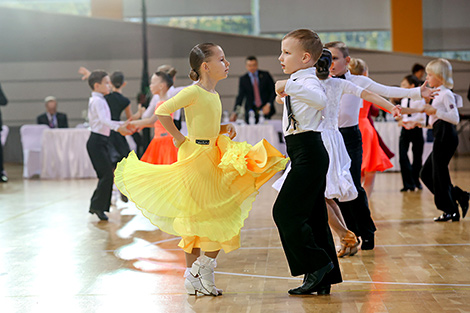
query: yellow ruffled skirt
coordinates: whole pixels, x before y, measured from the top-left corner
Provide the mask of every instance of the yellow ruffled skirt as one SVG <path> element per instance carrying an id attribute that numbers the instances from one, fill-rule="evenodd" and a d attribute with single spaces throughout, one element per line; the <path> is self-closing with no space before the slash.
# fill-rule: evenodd
<path id="1" fill-rule="evenodd" d="M 243 142 L 234 142 L 226 136 L 219 136 L 210 140 L 209 145 L 201 145 L 192 140 L 185 141 L 178 150 L 178 161 L 170 165 L 155 165 L 139 161 L 134 152 L 120 162 L 115 171 L 115 182 L 120 191 L 132 201 L 152 223 L 165 232 L 182 238 L 179 246 L 189 253 L 195 248 L 200 248 L 204 251 L 215 251 L 221 249 L 228 253 L 240 247 L 240 231 L 248 215 L 260 187 L 279 171 L 285 168 L 287 160 L 282 154 L 264 139 L 253 146 Z"/>

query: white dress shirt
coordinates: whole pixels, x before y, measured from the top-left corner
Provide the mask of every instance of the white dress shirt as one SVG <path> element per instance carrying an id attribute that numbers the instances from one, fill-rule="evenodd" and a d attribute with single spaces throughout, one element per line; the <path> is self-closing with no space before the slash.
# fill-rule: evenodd
<path id="1" fill-rule="evenodd" d="M 401 107 L 403 108 L 407 108 L 407 107 L 420 110 L 424 108 L 425 104 L 425 100 L 424 99 L 416 100 L 412 100 L 409 98 L 403 98 L 401 101 Z M 411 121 L 415 122 L 420 123 L 424 126 L 426 113 L 414 113 L 412 114 L 402 114 L 402 118 L 403 122 L 407 122 Z"/>
<path id="2" fill-rule="evenodd" d="M 378 83 L 365 76 L 359 75 L 352 75 L 349 71 L 345 73 L 346 79 L 359 86 L 369 91 L 388 98 L 392 97 L 399 98 L 410 98 L 414 100 L 421 100 L 420 87 L 413 88 L 409 89 L 403 88 L 386 86 Z M 362 100 L 356 96 L 347 94 L 342 97 L 340 105 L 339 118 L 339 127 L 342 128 L 358 125 L 359 112 L 362 105 Z"/>
<path id="3" fill-rule="evenodd" d="M 92 92 L 92 95 L 89 100 L 88 111 L 88 118 L 91 131 L 105 136 L 110 136 L 110 130 L 117 130 L 124 122 L 112 121 L 111 118 L 111 113 L 107 102 L 103 94 L 96 92 Z"/>
<path id="4" fill-rule="evenodd" d="M 154 115 L 155 114 L 156 106 L 160 101 L 160 97 L 157 93 L 156 95 L 153 95 L 148 107 L 142 116 L 142 119 L 148 118 Z M 193 85 L 191 84 L 192 85 L 177 87 L 171 86 L 167 92 L 168 99 L 172 98 L 173 97 L 183 89 L 187 87 Z M 173 119 L 178 120 L 179 120 L 181 115 L 181 111 L 177 110 L 173 115 Z"/>
<path id="5" fill-rule="evenodd" d="M 452 91 L 444 86 L 442 85 L 437 89 L 440 89 L 438 96 L 436 96 L 431 105 L 437 110 L 436 114 L 430 116 L 429 120 L 429 124 L 432 125 L 439 119 L 443 120 L 452 124 L 457 125 L 460 121 L 456 100 Z"/>
<path id="6" fill-rule="evenodd" d="M 291 96 L 291 106 L 294 117 L 298 122 L 297 128 L 295 131 L 292 124 L 287 131 L 289 123 L 287 111 L 284 104 L 283 119 L 282 123 L 284 135 L 286 136 L 307 131 L 320 131 L 320 125 L 322 121 L 322 115 L 321 111 L 325 108 L 327 101 L 325 91 L 319 80 L 315 74 L 315 67 L 310 67 L 312 68 L 303 69 L 293 73 L 286 83 L 285 89 L 285 93 Z"/>

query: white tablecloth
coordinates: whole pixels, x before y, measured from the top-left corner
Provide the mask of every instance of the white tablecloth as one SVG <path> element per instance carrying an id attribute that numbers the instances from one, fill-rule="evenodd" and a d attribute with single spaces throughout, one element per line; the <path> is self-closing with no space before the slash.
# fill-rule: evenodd
<path id="1" fill-rule="evenodd" d="M 401 129 L 396 122 L 375 122 L 374 125 L 377 131 L 380 135 L 387 147 L 396 155 L 390 160 L 394 167 L 386 171 L 400 171 L 399 158 L 399 140 Z M 432 150 L 432 143 L 425 142 L 422 159 L 424 163 L 427 158 Z M 412 153 L 410 148 L 408 152 L 409 159 L 412 163 Z M 423 129 L 423 137 L 426 133 L 428 129 Z"/>
<path id="2" fill-rule="evenodd" d="M 273 125 L 269 124 L 264 124 L 248 125 L 235 125 L 237 133 L 237 136 L 232 140 L 236 141 L 241 142 L 245 141 L 250 144 L 253 145 L 257 143 L 263 139 L 265 139 L 277 149 L 281 151 L 280 147 L 279 138 L 278 134 Z"/>
<path id="3" fill-rule="evenodd" d="M 48 129 L 43 132 L 42 139 L 42 147 L 41 151 L 42 157 L 42 163 L 41 178 L 52 179 L 79 178 L 95 178 L 96 174 L 92 165 L 86 149 L 86 143 L 90 135 L 90 130 L 77 128 L 63 128 L 61 129 Z"/>

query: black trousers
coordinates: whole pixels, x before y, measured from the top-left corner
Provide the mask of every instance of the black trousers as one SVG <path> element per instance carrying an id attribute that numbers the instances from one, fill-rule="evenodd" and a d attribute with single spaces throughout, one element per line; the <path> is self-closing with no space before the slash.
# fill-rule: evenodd
<path id="1" fill-rule="evenodd" d="M 375 224 L 372 219 L 368 203 L 367 195 L 361 184 L 362 148 L 362 137 L 358 125 L 350 127 L 339 128 L 344 140 L 351 162 L 350 172 L 356 188 L 358 192 L 358 197 L 352 201 L 342 202 L 338 202 L 341 211 L 348 228 L 358 236 L 365 238 L 373 237 L 376 230 Z"/>
<path id="2" fill-rule="evenodd" d="M 421 179 L 426 186 L 434 195 L 434 201 L 437 208 L 446 213 L 458 213 L 458 207 L 455 196 L 455 188 L 451 182 L 448 166 L 451 159 L 455 152 L 458 145 L 458 137 L 455 125 L 442 120 L 438 120 L 433 125 L 433 132 L 434 138 L 433 149 L 422 168 L 421 173 Z"/>
<path id="3" fill-rule="evenodd" d="M 96 188 L 92 196 L 90 206 L 90 211 L 109 211 L 111 199 L 113 182 L 113 167 L 110 156 L 109 147 L 109 137 L 92 132 L 87 142 L 87 150 L 93 166 L 97 174 L 99 180 Z"/>
<path id="4" fill-rule="evenodd" d="M 111 160 L 113 167 L 116 167 L 117 163 L 121 161 L 124 157 L 127 157 L 130 152 L 130 148 L 128 143 L 127 142 L 126 138 L 119 133 L 111 130 L 111 132 L 109 138 L 109 143 L 110 147 L 109 152 Z"/>
<path id="5" fill-rule="evenodd" d="M 424 140 L 422 128 L 417 127 L 409 130 L 402 128 L 399 140 L 399 160 L 403 185 L 407 189 L 413 189 L 421 186 L 419 179 L 419 177 L 422 165 L 422 157 L 424 145 Z M 412 144 L 413 162 L 411 165 L 408 155 L 410 144 Z"/>
<path id="6" fill-rule="evenodd" d="M 278 229 L 285 254 L 287 258 L 291 273 L 294 276 L 313 272 L 328 264 L 333 261 L 334 269 L 324 277 L 323 283 L 335 284 L 342 281 L 341 274 L 331 233 L 328 223 L 327 211 L 324 196 L 326 184 L 326 175 L 329 161 L 327 152 L 324 146 L 319 132 L 307 132 L 299 134 L 286 136 L 287 151 L 291 159 L 291 169 L 280 191 L 273 208 L 273 217 Z"/>

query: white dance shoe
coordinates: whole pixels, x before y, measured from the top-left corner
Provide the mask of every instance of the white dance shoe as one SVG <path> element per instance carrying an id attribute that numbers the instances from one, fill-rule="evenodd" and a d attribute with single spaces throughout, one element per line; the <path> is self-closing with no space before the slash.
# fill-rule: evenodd
<path id="1" fill-rule="evenodd" d="M 216 260 L 203 255 L 196 260 L 193 264 L 189 274 L 187 275 L 184 283 L 186 290 L 189 295 L 197 295 L 198 292 L 207 295 L 217 296 L 222 294 L 222 290 L 216 288 L 214 280 L 214 270 L 216 266 Z"/>

